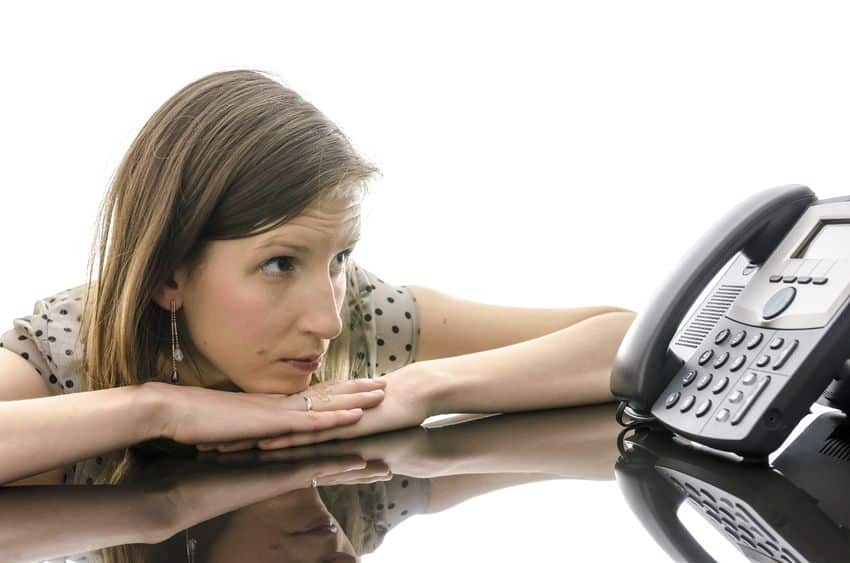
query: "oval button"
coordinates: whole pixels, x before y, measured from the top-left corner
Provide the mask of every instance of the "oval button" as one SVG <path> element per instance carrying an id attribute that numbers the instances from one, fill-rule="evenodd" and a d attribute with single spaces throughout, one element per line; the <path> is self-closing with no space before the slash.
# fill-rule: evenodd
<path id="1" fill-rule="evenodd" d="M 787 287 L 775 293 L 766 303 L 763 310 L 763 318 L 768 320 L 776 317 L 786 310 L 793 301 L 796 295 L 796 288 L 792 287 Z"/>

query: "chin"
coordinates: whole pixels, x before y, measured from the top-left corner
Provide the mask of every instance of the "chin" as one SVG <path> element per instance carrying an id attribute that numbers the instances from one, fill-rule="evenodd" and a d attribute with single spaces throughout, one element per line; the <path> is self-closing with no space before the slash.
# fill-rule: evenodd
<path id="1" fill-rule="evenodd" d="M 245 392 L 275 394 L 291 395 L 298 393 L 307 389 L 310 382 L 310 375 L 305 376 L 271 377 L 266 379 L 258 380 L 251 380 L 240 386 Z"/>

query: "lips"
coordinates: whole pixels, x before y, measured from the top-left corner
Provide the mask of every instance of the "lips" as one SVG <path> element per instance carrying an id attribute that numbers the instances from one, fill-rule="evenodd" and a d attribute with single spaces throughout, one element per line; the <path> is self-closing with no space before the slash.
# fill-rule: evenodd
<path id="1" fill-rule="evenodd" d="M 336 524 L 333 519 L 327 516 L 324 516 L 312 522 L 305 527 L 293 533 L 296 534 L 303 534 L 325 529 L 332 530 L 336 530 Z"/>
<path id="2" fill-rule="evenodd" d="M 318 354 L 314 354 L 298 358 L 282 358 L 282 360 L 292 361 L 311 362 L 316 361 L 322 357 L 323 353 Z"/>

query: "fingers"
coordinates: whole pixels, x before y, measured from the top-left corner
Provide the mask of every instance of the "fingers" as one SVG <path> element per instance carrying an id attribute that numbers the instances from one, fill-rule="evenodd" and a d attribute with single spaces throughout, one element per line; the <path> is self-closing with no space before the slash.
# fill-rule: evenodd
<path id="1" fill-rule="evenodd" d="M 220 443 L 206 444 L 199 444 L 195 446 L 200 451 L 207 451 L 216 449 L 220 452 L 235 452 L 255 448 L 257 440 L 252 439 L 250 440 L 244 440 Z"/>
<path id="2" fill-rule="evenodd" d="M 312 405 L 313 411 L 344 410 L 348 410 L 356 408 L 371 408 L 376 406 L 381 403 L 385 395 L 383 389 L 378 389 L 365 392 L 330 396 L 325 400 L 313 397 Z"/>
<path id="3" fill-rule="evenodd" d="M 346 438 L 336 428 L 322 432 L 293 434 L 271 438 L 264 439 L 257 441 L 257 447 L 263 450 L 282 448 L 322 442 L 336 438 Z"/>
<path id="4" fill-rule="evenodd" d="M 386 386 L 386 381 L 381 378 L 355 378 L 355 379 L 335 381 L 330 381 L 312 385 L 307 389 L 319 392 L 324 391 L 331 394 L 340 394 L 355 393 L 377 389 L 384 389 Z"/>

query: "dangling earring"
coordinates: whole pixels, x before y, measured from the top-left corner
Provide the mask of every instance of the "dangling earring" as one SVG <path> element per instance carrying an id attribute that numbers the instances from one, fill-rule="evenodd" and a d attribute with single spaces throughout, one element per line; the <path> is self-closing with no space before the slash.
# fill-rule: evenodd
<path id="1" fill-rule="evenodd" d="M 176 364 L 176 362 L 183 362 L 183 355 L 179 345 L 179 341 L 177 332 L 176 315 L 176 307 L 175 302 L 172 298 L 171 303 L 171 320 L 172 342 L 172 365 L 173 369 L 171 377 L 171 384 L 178 384 L 179 380 Z"/>

